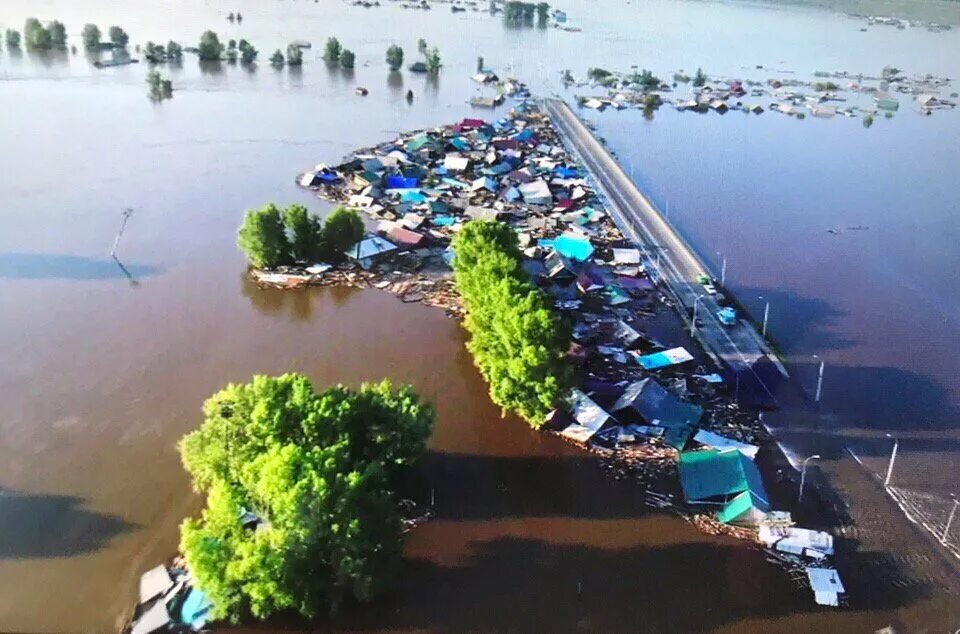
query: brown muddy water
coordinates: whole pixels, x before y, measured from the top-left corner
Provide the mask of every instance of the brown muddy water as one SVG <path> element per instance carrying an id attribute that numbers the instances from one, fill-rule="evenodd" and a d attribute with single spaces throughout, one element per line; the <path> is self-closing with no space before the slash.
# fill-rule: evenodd
<path id="1" fill-rule="evenodd" d="M 138 575 L 174 551 L 180 519 L 198 509 L 174 449 L 177 438 L 200 423 L 200 403 L 227 382 L 246 380 L 254 373 L 305 372 L 319 385 L 389 379 L 411 383 L 438 407 L 438 424 L 427 461 L 438 517 L 408 535 L 406 571 L 397 590 L 370 609 L 321 626 L 351 629 L 601 631 L 872 631 L 889 623 L 941 631 L 955 628 L 956 601 L 933 588 L 875 605 L 868 600 L 843 611 L 824 611 L 760 554 L 723 539 L 705 537 L 679 519 L 647 511 L 636 488 L 606 476 L 594 457 L 498 415 L 465 351 L 460 327 L 438 310 L 402 304 L 386 292 L 318 289 L 292 293 L 259 290 L 244 279 L 234 233 L 244 210 L 271 200 L 326 208 L 292 184 L 297 171 L 408 129 L 436 125 L 474 114 L 465 103 L 476 89 L 469 79 L 477 54 L 498 70 L 509 66 L 544 92 L 557 88 L 557 72 L 642 57 L 664 75 L 680 65 L 717 64 L 717 72 L 734 73 L 742 64 L 781 58 L 784 24 L 789 20 L 793 57 L 814 37 L 856 28 L 848 19 L 825 12 L 746 5 L 664 1 L 641 8 L 607 0 L 598 10 L 573 2 L 565 7 L 586 33 L 506 29 L 496 20 L 473 14 L 353 8 L 336 2 L 86 2 L 9 0 L 0 4 L 0 27 L 20 27 L 27 16 L 64 20 L 74 43 L 84 22 L 122 25 L 136 42 L 177 39 L 190 44 L 207 28 L 253 41 L 264 57 L 295 38 L 315 43 L 302 71 L 201 66 L 191 57 L 168 71 L 176 89 L 174 99 L 158 105 L 147 100 L 143 64 L 97 72 L 83 55 L 0 54 L 0 488 L 0 631 L 108 631 L 116 628 L 135 597 Z M 404 46 L 410 62 L 421 35 L 439 46 L 446 64 L 439 81 L 385 71 L 382 52 L 394 41 Z M 358 53 L 354 73 L 328 68 L 315 57 L 330 34 Z M 124 207 L 135 209 L 119 250 L 123 270 L 108 255 Z M 853 46 L 845 61 L 861 69 L 870 56 Z M 890 49 L 905 46 L 892 29 L 876 38 Z M 674 130 L 688 129 L 687 119 L 664 117 L 656 121 Z M 243 26 L 226 23 L 226 12 L 241 10 Z M 788 128 L 772 123 L 762 136 L 774 138 Z M 366 100 L 353 95 L 356 84 L 370 88 Z M 747 25 L 760 35 L 740 38 Z"/>

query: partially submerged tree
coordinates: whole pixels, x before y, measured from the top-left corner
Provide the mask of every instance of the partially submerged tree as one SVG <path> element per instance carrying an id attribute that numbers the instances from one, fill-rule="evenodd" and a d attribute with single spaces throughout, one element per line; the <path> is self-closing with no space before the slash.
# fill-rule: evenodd
<path id="1" fill-rule="evenodd" d="M 429 73 L 434 75 L 438 74 L 442 66 L 442 64 L 438 48 L 434 47 L 426 54 L 426 64 Z"/>
<path id="2" fill-rule="evenodd" d="M 330 37 L 327 41 L 325 46 L 324 59 L 330 62 L 335 62 L 339 61 L 342 47 L 338 39 L 334 37 Z"/>
<path id="3" fill-rule="evenodd" d="M 464 326 L 471 336 L 467 346 L 482 374 L 489 384 L 491 399 L 505 410 L 516 412 L 534 428 L 542 426 L 547 415 L 570 390 L 570 374 L 565 358 L 570 342 L 569 328 L 552 309 L 550 301 L 529 279 L 521 266 L 522 258 L 516 233 L 508 224 L 494 221 L 471 221 L 458 233 L 453 242 L 455 281 L 467 311 Z"/>
<path id="4" fill-rule="evenodd" d="M 285 63 L 285 59 L 283 53 L 279 48 L 273 54 L 270 59 L 271 64 L 276 67 L 282 67 Z"/>
<path id="5" fill-rule="evenodd" d="M 119 47 L 126 47 L 129 41 L 129 36 L 120 26 L 111 26 L 108 31 L 108 37 L 113 44 Z"/>
<path id="6" fill-rule="evenodd" d="M 147 41 L 142 48 L 144 58 L 151 63 L 158 63 L 164 61 L 166 57 L 166 52 L 163 46 L 156 44 L 151 41 Z"/>
<path id="7" fill-rule="evenodd" d="M 428 49 L 428 45 L 424 38 L 419 38 L 417 42 L 417 49 L 420 54 L 425 55 Z"/>
<path id="8" fill-rule="evenodd" d="M 200 519 L 186 519 L 181 527 L 181 549 L 199 588 L 206 592 L 214 604 L 212 617 L 237 620 L 248 612 L 261 619 L 281 610 L 294 610 L 308 617 L 335 610 L 349 597 L 366 602 L 381 592 L 396 574 L 400 561 L 403 532 L 397 490 L 400 479 L 423 454 L 435 414 L 408 386 L 396 390 L 387 382 L 363 386 L 357 391 L 339 386 L 317 393 L 306 376 L 291 374 L 278 377 L 256 376 L 249 384 L 229 385 L 206 401 L 202 426 L 182 439 L 179 446 L 183 464 L 192 477 L 194 488 L 208 498 Z"/>
<path id="9" fill-rule="evenodd" d="M 365 231 L 363 222 L 357 211 L 340 205 L 326 218 L 322 235 L 324 257 L 330 261 L 334 261 L 341 258 L 343 253 L 362 239 Z"/>
<path id="10" fill-rule="evenodd" d="M 387 49 L 386 56 L 386 61 L 391 71 L 397 71 L 402 67 L 404 58 L 404 53 L 402 48 L 397 45 L 392 45 Z"/>
<path id="11" fill-rule="evenodd" d="M 347 49 L 342 49 L 340 56 L 340 65 L 344 68 L 349 69 L 353 69 L 355 64 L 355 54 L 351 50 Z"/>
<path id="12" fill-rule="evenodd" d="M 163 77 L 159 71 L 152 70 L 147 73 L 146 80 L 150 89 L 150 95 L 152 99 L 158 101 L 172 97 L 172 82 L 168 79 Z"/>
<path id="13" fill-rule="evenodd" d="M 242 64 L 248 65 L 253 63 L 256 59 L 258 55 L 257 49 L 244 39 L 240 39 L 238 46 L 240 53 L 240 60 Z"/>
<path id="14" fill-rule="evenodd" d="M 707 77 L 699 66 L 693 80 L 692 85 L 695 87 L 701 87 L 705 85 Z"/>
<path id="15" fill-rule="evenodd" d="M 19 32 L 14 29 L 7 29 L 5 32 L 5 42 L 7 47 L 14 49 L 19 49 L 21 41 L 21 36 Z"/>
<path id="16" fill-rule="evenodd" d="M 166 49 L 166 55 L 169 59 L 174 61 L 178 61 L 182 60 L 183 52 L 182 46 L 178 43 L 172 40 L 168 42 Z"/>
<path id="17" fill-rule="evenodd" d="M 100 46 L 102 34 L 98 26 L 90 23 L 84 25 L 82 32 L 82 39 L 85 50 L 95 50 Z"/>
<path id="18" fill-rule="evenodd" d="M 258 268 L 272 268 L 291 263 L 291 251 L 284 224 L 281 210 L 275 205 L 270 203 L 260 209 L 252 210 L 247 212 L 239 232 L 238 243 L 252 265 Z"/>
<path id="19" fill-rule="evenodd" d="M 200 60 L 207 61 L 217 61 L 221 59 L 224 50 L 224 46 L 220 41 L 218 36 L 215 32 L 208 30 L 202 34 L 198 46 L 198 56 Z"/>
<path id="20" fill-rule="evenodd" d="M 52 40 L 50 32 L 42 25 L 38 19 L 34 17 L 26 18 L 24 26 L 23 33 L 24 41 L 27 48 L 40 51 L 45 50 L 50 50 L 52 47 Z"/>
<path id="21" fill-rule="evenodd" d="M 50 23 L 48 29 L 52 48 L 60 50 L 66 50 L 67 35 L 65 25 L 61 22 L 55 20 Z"/>
<path id="22" fill-rule="evenodd" d="M 303 55 L 302 50 L 299 45 L 292 43 L 287 46 L 287 64 L 291 66 L 301 66 L 303 62 Z"/>
<path id="23" fill-rule="evenodd" d="M 283 211 L 283 221 L 288 234 L 292 260 L 300 262 L 312 262 L 321 256 L 322 226 L 320 220 L 301 205 L 293 204 Z"/>

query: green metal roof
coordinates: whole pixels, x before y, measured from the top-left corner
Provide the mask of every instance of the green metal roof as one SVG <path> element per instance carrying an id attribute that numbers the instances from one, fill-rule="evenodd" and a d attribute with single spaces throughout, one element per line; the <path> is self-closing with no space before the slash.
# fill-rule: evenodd
<path id="1" fill-rule="evenodd" d="M 748 490 L 764 501 L 768 500 L 768 496 L 764 489 L 759 471 L 753 461 L 736 449 L 682 452 L 680 457 L 679 468 L 682 489 L 688 501 L 702 501 L 714 499 L 725 499 Z"/>
<path id="2" fill-rule="evenodd" d="M 717 520 L 723 523 L 732 523 L 744 517 L 753 510 L 764 513 L 770 510 L 768 505 L 765 500 L 758 498 L 749 491 L 744 491 L 729 502 L 717 513 Z"/>

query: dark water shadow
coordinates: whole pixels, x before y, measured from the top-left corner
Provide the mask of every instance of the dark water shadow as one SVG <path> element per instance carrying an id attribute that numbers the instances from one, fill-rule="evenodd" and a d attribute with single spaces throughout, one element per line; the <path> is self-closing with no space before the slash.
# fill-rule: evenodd
<path id="1" fill-rule="evenodd" d="M 82 280 L 101 280 L 121 278 L 125 277 L 135 282 L 139 278 L 155 275 L 163 271 L 158 267 L 151 265 L 122 263 L 118 260 L 111 258 L 99 259 L 81 256 L 35 253 L 0 253 L 0 278 L 13 279 L 59 279 Z"/>
<path id="2" fill-rule="evenodd" d="M 65 49 L 36 50 L 27 48 L 27 52 L 29 57 L 32 61 L 36 62 L 45 67 L 50 67 L 67 63 L 69 60 L 69 52 Z"/>
<path id="3" fill-rule="evenodd" d="M 71 496 L 26 494 L 12 491 L 1 491 L 0 496 L 0 558 L 17 559 L 73 556 L 97 551 L 105 547 L 110 539 L 135 527 L 120 518 L 83 509 L 84 500 Z"/>
<path id="4" fill-rule="evenodd" d="M 762 323 L 765 302 L 770 302 L 769 330 L 773 337 L 782 348 L 795 355 L 805 355 L 849 348 L 859 343 L 839 335 L 832 330 L 838 320 L 847 315 L 821 299 L 801 296 L 784 289 L 751 287 L 735 287 L 736 299 L 749 311 L 756 323 Z"/>
<path id="5" fill-rule="evenodd" d="M 240 276 L 241 292 L 259 312 L 265 315 L 287 315 L 297 321 L 304 321 L 314 318 L 315 302 L 319 304 L 325 301 L 332 301 L 335 306 L 342 306 L 362 290 L 349 287 L 336 286 L 320 288 L 281 289 L 273 288 L 262 288 L 244 271 Z"/>
<path id="6" fill-rule="evenodd" d="M 930 377 L 911 371 L 888 366 L 870 367 L 827 364 L 824 371 L 823 396 L 820 411 L 824 419 L 841 419 L 840 422 L 861 429 L 883 431 L 922 430 L 950 430 L 960 427 L 960 409 L 945 386 Z M 793 362 L 788 363 L 788 370 L 809 396 L 815 392 L 819 362 L 812 358 L 801 363 Z M 836 422 L 828 421 L 823 423 L 823 430 L 835 430 Z"/>
<path id="7" fill-rule="evenodd" d="M 222 61 L 216 60 L 199 60 L 199 67 L 202 74 L 214 76 L 218 76 L 223 74 L 225 70 L 225 65 Z"/>
<path id="8" fill-rule="evenodd" d="M 649 515 L 652 511 L 643 502 L 643 489 L 633 483 L 613 480 L 603 470 L 601 460 L 590 454 L 534 457 L 501 457 L 431 451 L 423 458 L 413 493 L 420 500 L 434 500 L 434 517 L 445 520 L 462 521 L 490 520 L 521 517 L 561 517 L 581 519 L 632 519 Z M 679 494 L 676 471 L 668 466 L 663 471 L 663 488 Z M 520 424 L 513 421 L 504 421 L 505 425 Z"/>

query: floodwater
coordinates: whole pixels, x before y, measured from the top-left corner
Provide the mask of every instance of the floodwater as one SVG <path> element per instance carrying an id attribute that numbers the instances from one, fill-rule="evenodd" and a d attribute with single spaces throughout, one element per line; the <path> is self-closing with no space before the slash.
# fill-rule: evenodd
<path id="1" fill-rule="evenodd" d="M 319 385 L 389 378 L 414 384 L 440 413 L 428 461 L 439 517 L 409 535 L 407 571 L 397 592 L 342 625 L 364 629 L 872 631 L 891 622 L 940 627 L 948 618 L 943 597 L 917 597 L 840 612 L 823 612 L 760 554 L 698 533 L 676 518 L 647 512 L 635 487 L 609 479 L 587 454 L 500 417 L 462 346 L 463 332 L 439 310 L 402 304 L 384 292 L 331 289 L 289 293 L 259 290 L 246 281 L 234 234 L 244 210 L 272 201 L 327 208 L 294 186 L 296 172 L 407 129 L 436 125 L 474 114 L 465 103 L 476 90 L 469 77 L 479 54 L 494 68 L 510 67 L 543 91 L 558 89 L 558 70 L 637 63 L 667 75 L 680 65 L 733 74 L 743 65 L 784 63 L 875 71 L 886 62 L 921 72 L 950 73 L 957 33 L 871 32 L 870 53 L 858 41 L 857 23 L 825 11 L 676 1 L 626 5 L 610 0 L 564 6 L 584 33 L 504 29 L 499 21 L 480 14 L 357 8 L 334 2 L 238 0 L 229 3 L 8 0 L 0 5 L 0 27 L 19 26 L 28 15 L 64 21 L 74 43 L 85 22 L 122 25 L 136 42 L 178 40 L 192 44 L 206 28 L 255 43 L 263 58 L 295 38 L 315 43 L 301 71 L 199 65 L 191 56 L 169 72 L 177 92 L 160 105 L 147 99 L 143 64 L 96 71 L 83 56 L 0 53 L 0 488 L 0 630 L 99 631 L 114 629 L 134 599 L 138 575 L 173 552 L 179 520 L 199 508 L 175 454 L 176 439 L 199 423 L 201 401 L 223 385 L 258 373 L 304 371 Z M 941 350 L 956 340 L 956 243 L 955 194 L 947 166 L 956 161 L 958 123 L 952 113 L 912 119 L 907 112 L 864 131 L 857 122 L 685 117 L 663 111 L 651 124 L 623 112 L 603 116 L 604 133 L 615 149 L 635 151 L 637 179 L 671 201 L 671 214 L 702 253 L 721 247 L 742 254 L 729 265 L 732 283 L 776 298 L 773 331 L 790 351 L 818 352 L 831 363 L 826 404 L 872 403 L 898 385 L 897 407 L 917 407 L 909 379 L 948 414 L 956 407 L 955 361 Z M 385 71 L 383 52 L 396 41 L 413 57 L 418 36 L 439 46 L 446 66 L 438 81 Z M 316 59 L 331 34 L 357 53 L 357 70 L 347 74 Z M 135 209 L 118 250 L 122 268 L 108 256 L 124 208 Z M 822 229 L 838 224 L 870 224 L 869 232 L 829 237 Z M 246 18 L 240 27 L 226 22 L 225 13 L 240 10 Z M 356 84 L 371 90 L 367 99 L 353 94 Z M 892 346 L 906 332 L 908 345 Z"/>

